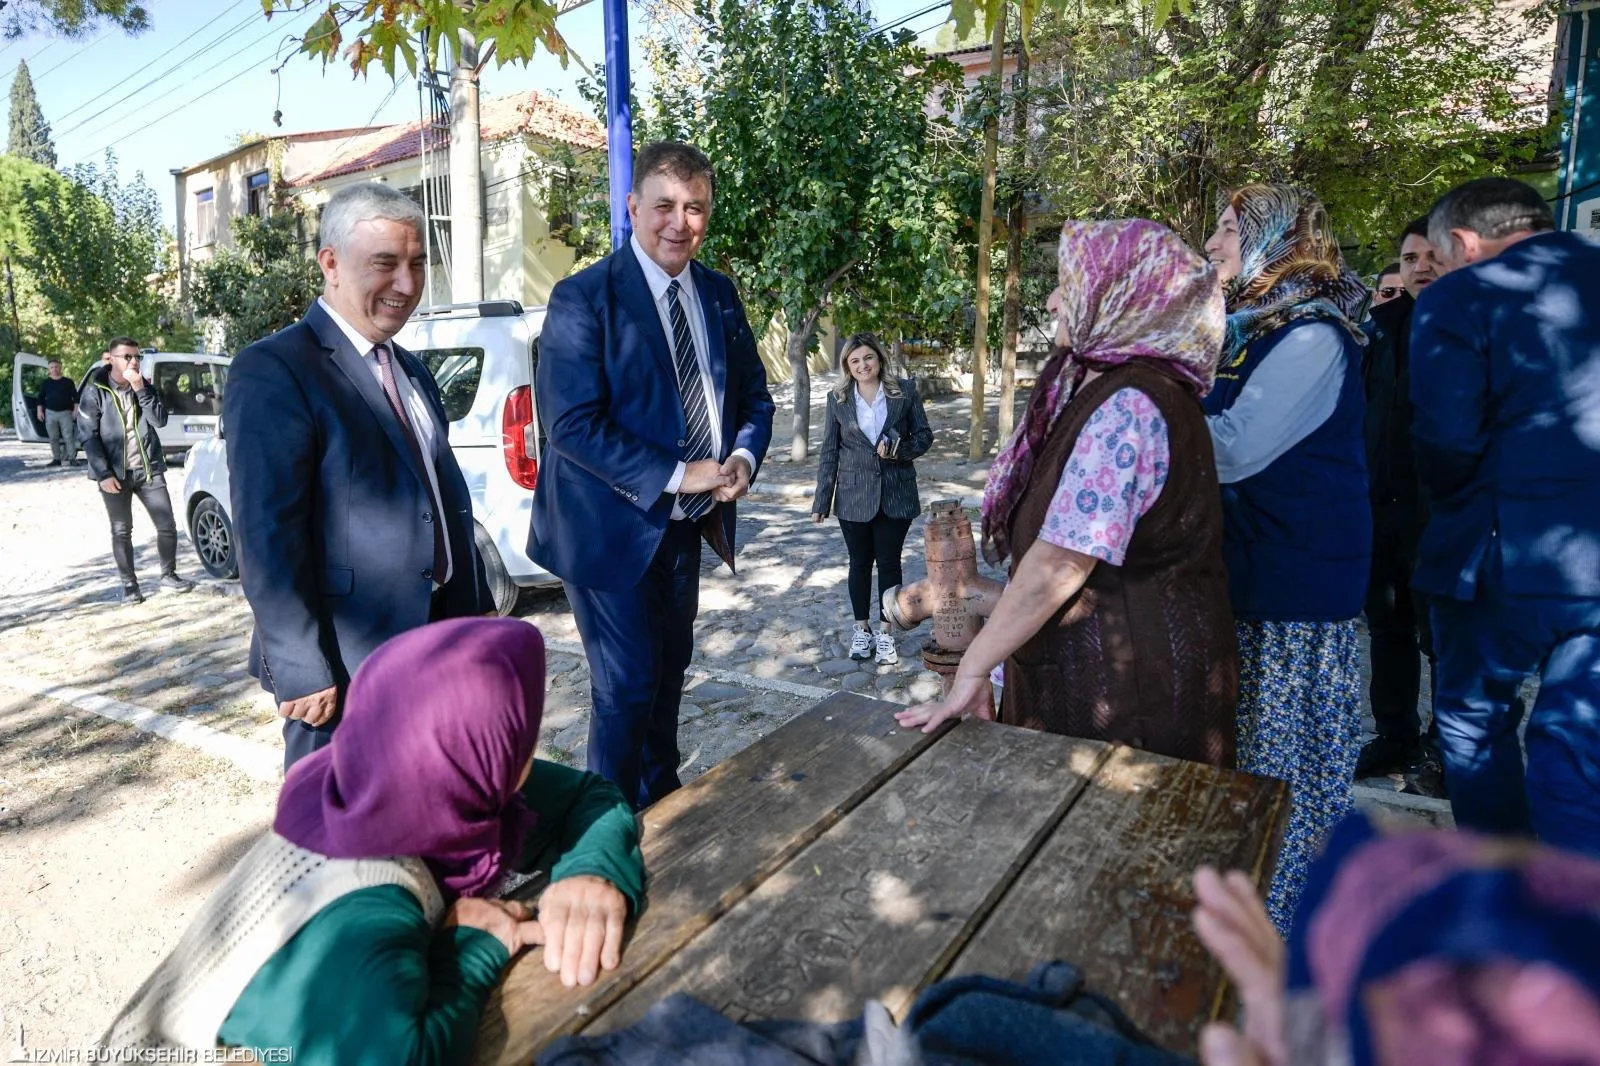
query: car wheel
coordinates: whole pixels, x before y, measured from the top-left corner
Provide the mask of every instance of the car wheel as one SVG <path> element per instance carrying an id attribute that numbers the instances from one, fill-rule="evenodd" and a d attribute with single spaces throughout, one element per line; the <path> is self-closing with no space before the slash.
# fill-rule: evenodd
<path id="1" fill-rule="evenodd" d="M 510 615 L 517 604 L 519 589 L 508 573 L 492 539 L 483 527 L 474 523 L 475 546 L 484 564 L 488 584 L 497 614 L 502 617 Z"/>
<path id="2" fill-rule="evenodd" d="M 200 501 L 194 509 L 190 522 L 191 539 L 203 567 L 211 576 L 221 579 L 237 579 L 238 571 L 234 532 L 229 517 L 215 498 L 207 497 Z"/>

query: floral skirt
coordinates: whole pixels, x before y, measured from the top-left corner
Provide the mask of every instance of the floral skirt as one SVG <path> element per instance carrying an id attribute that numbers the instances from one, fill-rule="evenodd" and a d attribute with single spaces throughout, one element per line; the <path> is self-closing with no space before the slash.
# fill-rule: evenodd
<path id="1" fill-rule="evenodd" d="M 1292 788 L 1292 809 L 1268 899 L 1268 911 L 1278 928 L 1287 938 L 1310 862 L 1333 826 L 1353 808 L 1353 780 L 1359 749 L 1362 692 L 1356 622 L 1237 622 L 1240 663 L 1240 688 L 1237 715 L 1237 753 L 1239 770 L 1285 780 Z"/>

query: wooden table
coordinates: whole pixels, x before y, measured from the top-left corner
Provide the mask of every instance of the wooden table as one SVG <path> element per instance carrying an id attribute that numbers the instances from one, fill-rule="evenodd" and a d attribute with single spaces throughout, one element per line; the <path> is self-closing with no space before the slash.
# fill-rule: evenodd
<path id="1" fill-rule="evenodd" d="M 1134 1020 L 1169 1049 L 1193 1054 L 1199 1028 L 1222 1010 L 1226 982 L 1189 927 L 1192 870 L 1203 863 L 1246 870 L 1264 887 L 1288 812 L 1288 790 L 1282 783 L 1109 745 L 967 719 L 932 736 L 898 729 L 891 704 L 845 692 L 827 699 L 643 813 L 649 901 L 629 934 L 621 967 L 586 989 L 564 989 L 534 952 L 518 959 L 489 1004 L 480 1031 L 479 1062 L 522 1063 L 560 1034 L 625 1027 L 671 991 L 686 991 L 736 1018 L 779 1017 L 834 1021 L 855 1017 L 869 998 L 878 998 L 900 1018 L 920 991 L 946 976 L 977 972 L 1021 980 L 1034 963 L 1062 957 L 1082 968 L 1091 987 L 1114 997 Z"/>

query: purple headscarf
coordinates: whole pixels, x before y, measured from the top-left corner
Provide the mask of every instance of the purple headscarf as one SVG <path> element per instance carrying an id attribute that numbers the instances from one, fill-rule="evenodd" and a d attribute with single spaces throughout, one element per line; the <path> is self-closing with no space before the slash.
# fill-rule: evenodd
<path id="1" fill-rule="evenodd" d="M 1101 222 L 1068 221 L 1063 227 L 1058 252 L 1061 299 L 1060 323 L 1067 340 L 1041 371 L 1031 401 L 1016 431 L 991 466 L 983 504 L 983 552 L 990 563 L 998 564 L 1010 555 L 1009 532 L 1011 515 L 1029 484 L 1035 459 L 1086 369 L 1104 370 L 1136 360 L 1152 361 L 1203 396 L 1210 391 L 1226 329 L 1224 301 L 1214 267 L 1169 229 L 1153 221 L 1138 219 Z"/>
<path id="2" fill-rule="evenodd" d="M 545 658 L 542 635 L 529 624 L 509 619 L 466 618 L 430 624 L 388 640 L 365 661 L 352 679 L 341 720 L 331 744 L 296 763 L 285 778 L 273 829 L 292 843 L 333 858 L 420 857 L 430 867 L 447 901 L 480 893 L 495 882 L 534 825 L 534 815 L 524 806 L 516 785 L 535 750 L 544 696 Z"/>

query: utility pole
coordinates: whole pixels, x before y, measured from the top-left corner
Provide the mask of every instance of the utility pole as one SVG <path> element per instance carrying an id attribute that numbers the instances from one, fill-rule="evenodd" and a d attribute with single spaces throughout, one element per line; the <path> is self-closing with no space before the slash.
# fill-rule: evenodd
<path id="1" fill-rule="evenodd" d="M 451 75 L 451 102 L 449 156 L 451 223 L 451 301 L 457 303 L 479 302 L 484 299 L 483 256 L 484 210 L 480 147 L 481 135 L 479 102 L 478 51 L 474 36 L 464 29 L 459 32 L 455 62 Z"/>
<path id="2" fill-rule="evenodd" d="M 1025 42 L 1019 42 L 1018 68 L 1013 81 L 1013 104 L 1014 116 L 1011 175 L 1011 194 L 1008 218 L 1008 248 L 1004 293 L 1001 382 L 1001 391 L 997 419 L 997 441 L 1004 442 L 1010 438 L 1014 427 L 1018 335 L 1020 326 L 1020 277 L 1026 219 L 1026 206 L 1022 177 L 1026 170 L 1029 102 L 1028 97 L 1029 57 Z"/>
<path id="3" fill-rule="evenodd" d="M 626 0 L 604 0 L 605 70 L 607 118 L 609 192 L 611 245 L 614 251 L 629 239 L 631 224 L 625 200 L 631 190 L 633 159 L 631 119 L 629 49 Z"/>
<path id="4" fill-rule="evenodd" d="M 977 258 L 976 314 L 971 393 L 971 415 L 969 431 L 969 459 L 978 460 L 987 454 L 984 430 L 985 402 L 985 381 L 987 370 L 987 338 L 990 303 L 990 254 L 992 245 L 998 145 L 998 113 L 1000 100 L 1003 96 L 1003 62 L 1008 5 L 1002 5 L 992 35 L 989 83 L 997 95 L 992 107 L 986 108 L 985 129 L 984 180 L 980 212 Z"/>

